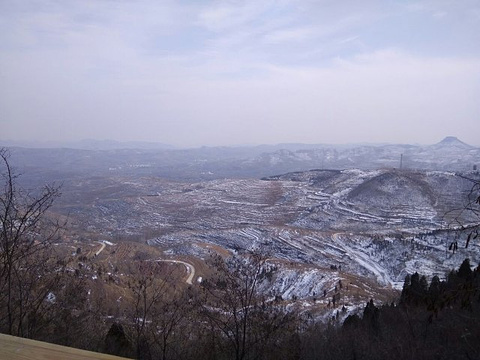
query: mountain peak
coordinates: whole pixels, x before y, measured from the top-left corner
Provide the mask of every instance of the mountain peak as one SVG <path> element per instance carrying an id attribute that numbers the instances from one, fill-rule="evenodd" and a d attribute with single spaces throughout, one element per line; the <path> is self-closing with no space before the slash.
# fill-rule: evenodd
<path id="1" fill-rule="evenodd" d="M 443 139 L 443 140 L 436 144 L 438 146 L 452 146 L 466 148 L 471 148 L 472 146 L 465 143 L 458 139 L 457 137 L 453 136 L 448 136 Z"/>

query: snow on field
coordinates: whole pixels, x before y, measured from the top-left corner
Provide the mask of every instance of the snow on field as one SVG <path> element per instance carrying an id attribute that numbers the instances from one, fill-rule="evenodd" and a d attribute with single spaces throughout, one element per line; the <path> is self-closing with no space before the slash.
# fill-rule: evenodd
<path id="1" fill-rule="evenodd" d="M 325 271 L 317 269 L 301 270 L 303 269 L 290 269 L 282 267 L 275 271 L 271 281 L 267 281 L 262 284 L 264 291 L 271 292 L 275 295 L 281 295 L 283 299 L 302 298 L 316 296 L 320 296 L 329 284 L 335 281 L 338 281 L 338 277 L 327 276 Z"/>
<path id="2" fill-rule="evenodd" d="M 345 250 L 349 257 L 351 259 L 361 265 L 365 269 L 366 269 L 375 275 L 377 280 L 380 285 L 392 285 L 393 281 L 388 274 L 388 271 L 380 265 L 373 259 L 366 254 L 356 250 L 348 246 L 344 246 Z"/>
<path id="3" fill-rule="evenodd" d="M 100 242 L 110 246 L 115 246 L 116 244 L 106 240 L 100 240 Z"/>
<path id="4" fill-rule="evenodd" d="M 471 189 L 471 183 L 450 172 L 430 172 L 387 170 L 318 170 L 273 176 L 266 181 L 247 179 L 220 179 L 197 183 L 168 184 L 150 178 L 148 186 L 140 181 L 130 184 L 130 192 L 140 195 L 116 199 L 95 199 L 89 209 L 89 218 L 83 217 L 85 229 L 118 236 L 134 233 L 142 242 L 146 233 L 153 234 L 145 241 L 151 245 L 161 247 L 165 254 L 173 256 L 192 256 L 204 260 L 215 247 L 239 254 L 258 249 L 275 261 L 277 269 L 263 286 L 265 292 L 273 291 L 287 298 L 296 297 L 309 303 L 309 298 L 333 286 L 343 276 L 360 278 L 364 280 L 362 296 L 366 297 L 380 289 L 401 288 L 406 275 L 415 271 L 431 276 L 436 275 L 443 277 L 451 269 L 459 266 L 465 257 L 469 257 L 473 265 L 480 261 L 480 246 L 472 243 L 467 250 L 462 247 L 467 236 L 446 232 L 448 222 L 444 215 L 447 211 L 462 204 L 462 197 Z M 455 254 L 448 251 L 448 244 L 457 238 L 460 247 Z M 471 215 L 461 219 L 467 225 L 479 219 Z M 115 245 L 112 241 L 102 240 L 104 245 Z M 366 299 L 361 298 L 351 301 L 362 302 Z M 157 195 L 146 198 L 145 193 Z M 341 267 L 341 277 L 336 269 Z"/>

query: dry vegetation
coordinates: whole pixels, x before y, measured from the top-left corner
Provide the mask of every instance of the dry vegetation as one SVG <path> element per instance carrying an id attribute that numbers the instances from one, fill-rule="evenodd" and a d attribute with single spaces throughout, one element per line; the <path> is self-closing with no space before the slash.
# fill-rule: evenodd
<path id="1" fill-rule="evenodd" d="M 27 359 L 44 360 L 60 360 L 64 359 L 75 360 L 120 360 L 125 358 L 123 358 L 111 355 L 87 351 L 38 341 L 10 336 L 11 335 L 0 334 L 0 358 L 11 360 L 23 360 Z"/>

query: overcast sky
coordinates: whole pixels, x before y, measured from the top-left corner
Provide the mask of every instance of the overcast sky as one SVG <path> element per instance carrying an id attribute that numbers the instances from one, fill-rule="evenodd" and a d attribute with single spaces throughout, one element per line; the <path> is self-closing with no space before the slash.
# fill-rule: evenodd
<path id="1" fill-rule="evenodd" d="M 0 140 L 23 140 L 69 141 L 89 138 L 125 141 L 153 141 L 183 146 L 249 144 L 293 142 L 314 143 L 387 142 L 430 144 L 451 134 L 472 145 L 480 145 L 480 0 L 458 0 L 406 1 L 332 0 L 175 1 L 67 0 L 51 1 L 0 0 Z"/>

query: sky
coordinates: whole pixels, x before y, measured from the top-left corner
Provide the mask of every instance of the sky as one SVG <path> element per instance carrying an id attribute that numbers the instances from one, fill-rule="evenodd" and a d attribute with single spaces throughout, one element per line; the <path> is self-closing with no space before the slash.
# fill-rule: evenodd
<path id="1" fill-rule="evenodd" d="M 86 139 L 158 142 L 182 147 L 290 143 L 405 143 L 432 144 L 450 135 L 470 144 L 480 146 L 480 0 L 397 0 L 255 0 L 249 1 L 149 0 L 0 0 L 0 140 L 27 141 L 75 141 Z"/>

